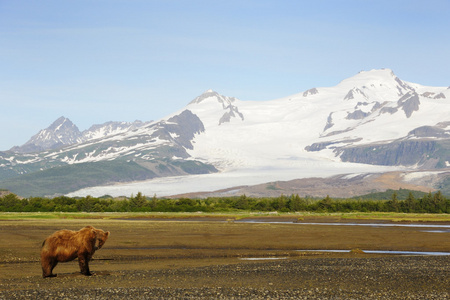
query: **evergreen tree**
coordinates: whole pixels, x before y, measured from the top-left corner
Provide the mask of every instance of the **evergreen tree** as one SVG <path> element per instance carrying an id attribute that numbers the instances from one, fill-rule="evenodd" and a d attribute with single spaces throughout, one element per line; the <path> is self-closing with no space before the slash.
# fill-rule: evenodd
<path id="1" fill-rule="evenodd" d="M 143 207 L 146 203 L 146 197 L 141 194 L 143 193 L 139 192 L 138 192 L 136 196 L 130 199 L 130 209 L 133 211 L 138 210 Z"/>

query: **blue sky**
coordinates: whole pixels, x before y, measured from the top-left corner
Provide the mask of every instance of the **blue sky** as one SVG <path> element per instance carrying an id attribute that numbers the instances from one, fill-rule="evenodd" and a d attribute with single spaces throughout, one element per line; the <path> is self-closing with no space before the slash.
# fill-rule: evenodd
<path id="1" fill-rule="evenodd" d="M 156 120 L 182 108 L 207 89 L 213 89 L 224 95 L 236 97 L 242 100 L 270 100 L 301 92 L 312 87 L 332 86 L 362 70 L 390 68 L 403 80 L 434 86 L 450 86 L 450 0 L 409 1 L 393 0 L 365 0 L 267 1 L 263 0 L 233 1 L 161 0 L 157 1 L 121 0 L 66 0 L 14 1 L 0 0 L 0 150 L 6 150 L 15 145 L 22 145 L 39 130 L 47 127 L 60 116 L 69 117 L 82 131 L 95 124 L 113 121 Z"/>

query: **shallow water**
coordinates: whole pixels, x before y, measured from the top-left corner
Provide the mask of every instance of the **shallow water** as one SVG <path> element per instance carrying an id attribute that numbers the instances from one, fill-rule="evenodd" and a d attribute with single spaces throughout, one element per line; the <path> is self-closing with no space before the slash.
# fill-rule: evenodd
<path id="1" fill-rule="evenodd" d="M 434 252 L 412 251 L 404 251 L 382 250 L 364 250 L 362 249 L 363 252 L 369 254 L 382 254 L 403 255 L 415 255 L 436 256 L 445 256 L 450 255 L 450 252 Z M 322 252 L 341 253 L 349 253 L 352 251 L 350 250 L 298 250 L 296 251 L 305 252 Z"/>
<path id="2" fill-rule="evenodd" d="M 382 254 L 395 255 L 430 256 L 449 256 L 450 252 L 440 252 L 408 251 L 403 251 L 381 250 L 361 250 L 367 254 Z M 244 258 L 246 257 L 240 257 L 239 260 L 253 261 L 276 260 L 285 260 L 289 257 L 250 257 Z M 320 250 L 296 250 L 302 252 L 313 252 L 334 253 L 350 253 L 352 250 L 327 250 L 324 249 Z"/>
<path id="3" fill-rule="evenodd" d="M 398 227 L 421 228 L 433 228 L 433 230 L 423 230 L 423 232 L 436 233 L 450 233 L 450 225 L 442 224 L 407 223 L 409 224 L 401 223 L 356 223 L 334 222 L 313 222 L 283 221 L 279 221 L 255 219 L 243 219 L 239 220 L 232 220 L 233 223 L 266 224 L 281 224 L 304 225 L 331 226 L 354 226 L 377 227 Z M 176 219 L 158 219 L 152 218 L 151 221 L 178 222 L 211 222 L 211 219 L 205 219 L 201 218 L 197 219 Z M 139 218 L 133 219 L 125 218 L 123 219 L 117 218 L 117 220 L 136 221 L 143 221 L 146 219 Z M 231 221 L 223 221 L 217 222 L 229 222 Z"/>
<path id="4" fill-rule="evenodd" d="M 450 233 L 450 230 L 424 230 L 421 232 L 434 233 Z"/>
<path id="5" fill-rule="evenodd" d="M 339 226 L 356 226 L 379 227 L 400 227 L 423 228 L 440 228 L 444 229 L 448 228 L 449 230 L 434 230 L 431 232 L 450 232 L 450 226 L 450 225 L 438 224 L 405 224 L 399 223 L 401 224 L 393 223 L 353 223 L 331 222 L 326 222 L 322 223 L 314 222 L 305 222 L 283 221 L 272 221 L 250 220 L 239 220 L 235 223 L 238 223 L 273 224 L 283 224 L 306 225 Z"/>
<path id="6" fill-rule="evenodd" d="M 251 257 L 249 258 L 237 258 L 240 260 L 257 261 L 264 260 L 284 260 L 289 258 L 287 257 Z"/>

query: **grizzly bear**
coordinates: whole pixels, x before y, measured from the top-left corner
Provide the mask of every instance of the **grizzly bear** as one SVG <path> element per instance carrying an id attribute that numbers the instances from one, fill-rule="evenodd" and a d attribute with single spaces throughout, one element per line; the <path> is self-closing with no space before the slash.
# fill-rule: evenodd
<path id="1" fill-rule="evenodd" d="M 79 264 L 81 273 L 87 276 L 91 275 L 88 264 L 94 253 L 103 246 L 109 236 L 110 232 L 109 231 L 105 232 L 101 229 L 97 229 L 92 226 L 87 226 L 78 231 L 61 230 L 54 233 L 45 239 L 42 245 L 41 254 L 41 264 L 44 278 L 57 276 L 52 273 L 52 272 L 58 262 L 66 262 L 71 261 L 78 257 Z"/>

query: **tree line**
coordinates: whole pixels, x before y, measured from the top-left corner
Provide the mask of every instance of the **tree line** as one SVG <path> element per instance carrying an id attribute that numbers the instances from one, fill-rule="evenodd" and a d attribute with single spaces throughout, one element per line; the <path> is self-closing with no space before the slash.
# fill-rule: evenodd
<path id="1" fill-rule="evenodd" d="M 203 199 L 193 199 L 189 198 L 169 199 L 145 196 L 140 192 L 135 196 L 122 199 L 114 199 L 110 197 L 102 197 L 98 198 L 89 196 L 72 198 L 64 196 L 52 198 L 43 198 L 39 197 L 21 198 L 14 194 L 10 194 L 0 197 L 0 211 L 5 212 L 198 212 L 216 212 L 255 211 L 268 212 L 273 211 L 286 212 L 385 212 L 422 213 L 450 213 L 450 201 L 440 192 L 425 194 L 421 197 L 415 197 L 411 191 L 405 200 L 399 200 L 394 190 L 391 199 L 387 200 L 357 199 L 333 199 L 328 196 L 321 199 L 306 197 L 301 197 L 297 194 L 288 196 L 284 195 L 268 198 L 255 198 L 244 195 L 235 197 L 211 197 Z"/>

